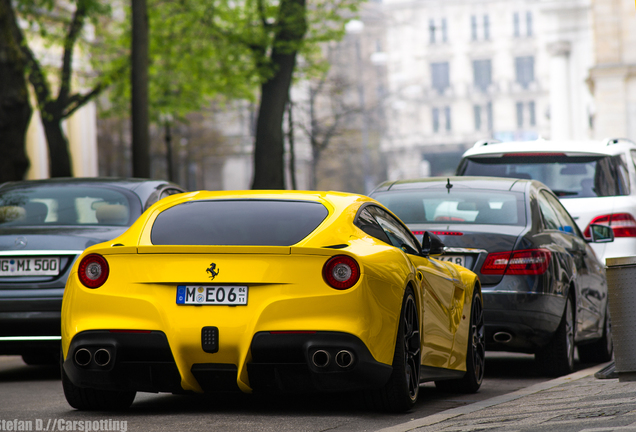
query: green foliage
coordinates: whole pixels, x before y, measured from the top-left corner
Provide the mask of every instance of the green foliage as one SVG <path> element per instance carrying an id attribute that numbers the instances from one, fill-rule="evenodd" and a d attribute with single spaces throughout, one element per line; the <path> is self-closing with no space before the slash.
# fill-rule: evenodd
<path id="1" fill-rule="evenodd" d="M 274 0 L 148 0 L 150 49 L 149 83 L 150 114 L 153 121 L 159 121 L 165 113 L 182 121 L 188 113 L 197 111 L 208 105 L 212 98 L 241 99 L 255 100 L 260 84 L 272 76 L 274 72 L 270 56 L 274 49 L 284 52 L 298 51 L 302 57 L 299 70 L 303 75 L 320 74 L 327 66 L 321 54 L 320 43 L 341 38 L 344 33 L 344 23 L 357 10 L 360 0 L 309 0 L 307 17 L 292 3 Z M 131 42 L 129 2 L 124 2 L 125 19 L 111 24 L 103 38 L 111 40 L 106 44 L 116 55 L 108 54 L 116 59 L 109 66 L 110 72 L 125 69 L 125 76 L 130 74 L 127 63 Z M 107 114 L 123 114 L 129 111 L 130 83 L 128 79 L 115 82 L 110 93 L 112 105 Z M 299 42 L 278 37 L 282 20 L 286 20 L 288 32 L 301 32 L 304 25 L 309 25 L 305 39 Z M 280 7 L 283 3 L 291 6 L 283 12 Z M 280 41 L 274 46 L 274 40 Z"/>

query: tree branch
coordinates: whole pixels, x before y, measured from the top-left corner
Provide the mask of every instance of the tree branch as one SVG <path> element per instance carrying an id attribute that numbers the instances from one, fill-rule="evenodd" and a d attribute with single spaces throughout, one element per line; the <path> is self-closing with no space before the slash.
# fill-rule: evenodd
<path id="1" fill-rule="evenodd" d="M 70 90 L 72 70 L 73 54 L 74 47 L 81 30 L 82 30 L 87 12 L 87 7 L 86 0 L 79 0 L 70 25 L 64 41 L 64 50 L 60 88 L 58 96 L 58 100 L 63 106 L 67 106 L 67 100 Z"/>

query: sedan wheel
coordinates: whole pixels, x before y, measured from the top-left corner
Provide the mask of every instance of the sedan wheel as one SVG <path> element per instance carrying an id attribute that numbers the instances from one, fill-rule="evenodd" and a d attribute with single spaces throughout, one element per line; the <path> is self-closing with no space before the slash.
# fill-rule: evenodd
<path id="1" fill-rule="evenodd" d="M 546 374 L 550 376 L 559 376 L 571 373 L 574 369 L 574 313 L 573 304 L 570 296 L 568 296 L 564 313 L 561 322 L 550 343 L 535 354 L 535 359 Z"/>

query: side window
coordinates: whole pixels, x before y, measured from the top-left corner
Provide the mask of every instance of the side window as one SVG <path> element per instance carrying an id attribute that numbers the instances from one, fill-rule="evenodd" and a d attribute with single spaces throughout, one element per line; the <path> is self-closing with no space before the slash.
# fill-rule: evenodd
<path id="1" fill-rule="evenodd" d="M 375 218 L 384 231 L 393 246 L 400 248 L 405 252 L 411 254 L 418 254 L 420 249 L 416 241 L 410 232 L 403 227 L 401 223 L 388 213 L 382 209 L 374 206 L 368 206 L 369 211 Z"/>
<path id="2" fill-rule="evenodd" d="M 382 228 L 368 210 L 369 207 L 366 207 L 360 212 L 355 221 L 355 225 L 359 227 L 363 231 L 369 235 L 383 241 L 388 244 L 392 244 Z"/>
<path id="3" fill-rule="evenodd" d="M 541 213 L 543 217 L 543 223 L 544 229 L 551 230 L 560 230 L 561 225 L 555 212 L 546 199 L 543 193 L 537 195 L 537 199 Z"/>
<path id="4" fill-rule="evenodd" d="M 620 195 L 629 195 L 630 191 L 629 184 L 629 176 L 627 167 L 624 158 L 620 155 L 613 158 L 615 165 L 615 169 L 617 180 L 617 185 L 618 189 L 617 194 Z"/>
<path id="5" fill-rule="evenodd" d="M 632 162 L 634 164 L 635 170 L 636 168 L 636 150 L 632 150 L 630 151 Z"/>
<path id="6" fill-rule="evenodd" d="M 177 189 L 171 188 L 169 188 L 162 191 L 160 196 L 159 199 L 160 200 L 167 197 L 175 194 L 182 193 L 182 191 Z"/>
<path id="7" fill-rule="evenodd" d="M 574 235 L 580 234 L 580 233 L 576 224 L 567 211 L 562 205 L 555 197 L 544 191 L 540 192 L 549 202 L 552 206 L 555 211 L 556 215 L 560 222 L 561 230 L 567 233 Z"/>

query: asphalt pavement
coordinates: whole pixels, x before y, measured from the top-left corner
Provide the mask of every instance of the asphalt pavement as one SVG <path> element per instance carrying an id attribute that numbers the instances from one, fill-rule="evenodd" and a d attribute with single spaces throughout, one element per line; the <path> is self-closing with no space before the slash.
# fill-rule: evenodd
<path id="1" fill-rule="evenodd" d="M 454 432 L 465 431 L 529 431 L 538 432 L 547 431 L 587 432 L 636 431 L 636 382 L 623 382 L 611 373 L 611 363 L 604 363 L 563 377 L 533 385 L 517 391 L 453 409 L 380 430 L 381 432 L 432 431 Z"/>

